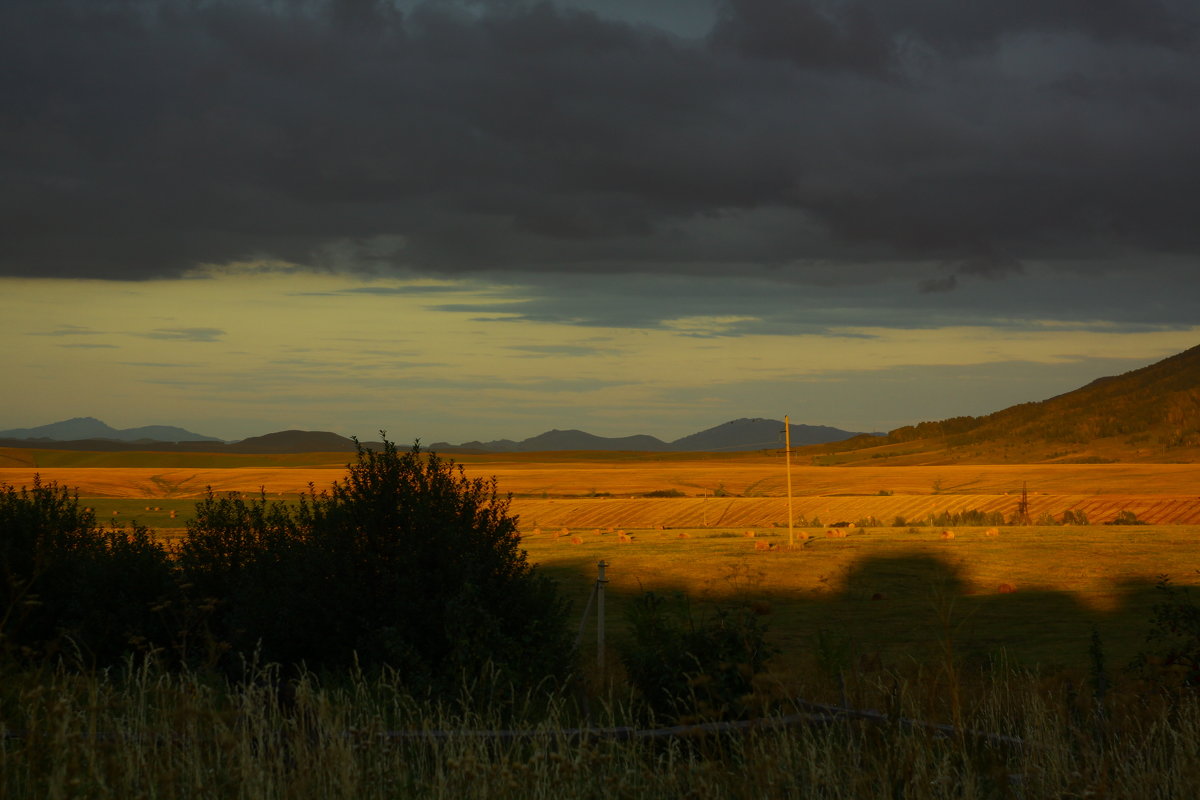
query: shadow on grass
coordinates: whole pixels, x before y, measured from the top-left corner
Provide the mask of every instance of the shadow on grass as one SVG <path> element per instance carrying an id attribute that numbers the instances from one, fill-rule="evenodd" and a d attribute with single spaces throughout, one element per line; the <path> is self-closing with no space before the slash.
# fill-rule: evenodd
<path id="1" fill-rule="evenodd" d="M 812 587 L 791 590 L 758 586 L 751 575 L 744 581 L 731 580 L 728 592 L 699 592 L 679 581 L 664 580 L 632 590 L 609 583 L 606 593 L 607 625 L 611 640 L 619 642 L 624 632 L 624 613 L 642 591 L 688 594 L 698 614 L 721 604 L 752 602 L 769 609 L 770 635 L 785 661 L 802 662 L 822 641 L 837 640 L 853 660 L 865 659 L 874 663 L 928 663 L 943 658 L 949 646 L 960 663 L 988 663 L 1000 658 L 1026 667 L 1088 669 L 1093 630 L 1099 633 L 1109 666 L 1126 666 L 1144 646 L 1153 604 L 1162 601 L 1152 579 L 1126 580 L 1113 584 L 1104 607 L 1089 606 L 1074 592 L 997 583 L 986 586 L 968 580 L 960 567 L 937 555 L 922 553 L 907 555 L 863 555 L 836 577 Z M 573 601 L 576 621 L 583 610 L 596 577 L 595 559 L 580 559 L 543 565 L 538 568 L 558 581 L 565 595 Z M 590 618 L 585 626 L 584 645 L 595 639 L 595 621 Z M 620 563 L 609 567 L 610 578 L 620 570 Z"/>

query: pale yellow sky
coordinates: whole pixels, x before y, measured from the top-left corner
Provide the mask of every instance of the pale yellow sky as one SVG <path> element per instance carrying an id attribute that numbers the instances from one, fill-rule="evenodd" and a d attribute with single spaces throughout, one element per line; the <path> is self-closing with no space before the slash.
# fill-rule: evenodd
<path id="1" fill-rule="evenodd" d="M 29 427 L 77 416 L 95 416 L 118 428 L 168 423 L 229 440 L 294 427 L 370 437 L 383 427 L 400 440 L 523 438 L 553 428 L 580 428 L 602 435 L 652 434 L 669 440 L 740 416 L 767 416 L 855 430 L 877 430 L 956 413 L 982 413 L 1067 390 L 1109 372 L 1136 368 L 1197 344 L 1200 328 L 1135 331 L 1055 324 L 992 325 L 913 328 L 852 326 L 792 335 L 737 332 L 736 326 L 756 321 L 745 315 L 668 317 L 659 327 L 609 327 L 530 320 L 511 313 L 512 294 L 481 283 L 380 280 L 333 274 L 266 272 L 143 282 L 0 279 L 0 313 L 5 321 L 0 363 L 7 385 L 0 428 Z M 999 368 L 993 394 L 961 390 L 960 411 L 949 396 L 940 408 L 929 407 L 939 385 L 951 391 L 959 369 L 983 377 L 991 365 Z M 1038 376 L 1027 387 L 1017 376 Z"/>

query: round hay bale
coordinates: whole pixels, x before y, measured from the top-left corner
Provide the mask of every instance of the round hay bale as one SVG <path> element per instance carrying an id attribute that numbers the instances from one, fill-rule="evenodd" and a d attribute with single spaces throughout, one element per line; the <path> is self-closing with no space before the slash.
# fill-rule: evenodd
<path id="1" fill-rule="evenodd" d="M 583 543 L 583 539 L 578 536 L 573 536 L 570 540 L 572 544 L 579 545 Z"/>
<path id="2" fill-rule="evenodd" d="M 756 551 L 765 551 L 769 550 L 771 546 L 768 542 L 761 540 L 754 542 Z"/>
<path id="3" fill-rule="evenodd" d="M 743 532 L 743 536 L 748 537 L 755 537 L 756 533 L 752 530 L 746 530 L 744 531 Z"/>
<path id="4" fill-rule="evenodd" d="M 955 533 L 951 530 L 943 530 L 940 534 L 940 538 L 944 540 L 955 539 Z"/>
<path id="5" fill-rule="evenodd" d="M 846 533 L 845 529 L 837 528 L 831 528 L 826 531 L 826 538 L 846 538 Z"/>
<path id="6" fill-rule="evenodd" d="M 1002 594 L 1010 594 L 1016 592 L 1016 587 L 1010 583 L 1005 582 L 998 585 L 998 592 Z"/>
<path id="7" fill-rule="evenodd" d="M 881 601 L 885 599 L 885 595 L 879 592 L 875 592 L 871 597 L 871 601 Z"/>
<path id="8" fill-rule="evenodd" d="M 533 535 L 537 536 L 542 534 L 542 531 L 540 527 L 535 527 L 532 532 L 532 536 Z"/>
<path id="9" fill-rule="evenodd" d="M 1000 533 L 998 529 L 994 527 L 990 527 L 985 532 L 985 536 L 990 537 L 998 537 Z"/>
<path id="10" fill-rule="evenodd" d="M 678 534 L 678 538 L 684 539 L 685 538 L 690 538 L 689 534 L 685 532 L 681 532 Z"/>

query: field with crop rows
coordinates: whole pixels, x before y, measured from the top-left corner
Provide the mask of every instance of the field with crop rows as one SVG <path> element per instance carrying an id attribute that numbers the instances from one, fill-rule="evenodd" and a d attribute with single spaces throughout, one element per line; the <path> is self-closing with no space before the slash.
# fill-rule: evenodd
<path id="1" fill-rule="evenodd" d="M 1085 512 L 1093 523 L 1107 522 L 1123 509 L 1152 524 L 1200 524 L 1200 464 L 1127 464 L 1123 465 L 940 466 L 936 467 L 794 467 L 795 514 L 829 523 L 874 517 L 889 524 L 899 515 L 909 521 L 945 511 L 996 511 L 1008 516 L 1015 512 L 1023 484 L 1028 488 L 1031 518 L 1072 509 Z M 787 524 L 783 458 L 758 454 L 692 458 L 647 456 L 636 460 L 609 454 L 575 455 L 573 461 L 557 454 L 539 461 L 527 454 L 517 457 L 461 457 L 467 475 L 497 478 L 500 491 L 514 494 L 514 507 L 526 528 L 550 525 L 670 527 Z M 177 463 L 179 457 L 197 458 L 196 454 L 141 454 L 168 457 L 172 463 L 160 466 L 126 466 L 130 454 L 82 454 L 89 466 L 0 466 L 0 482 L 18 486 L 31 484 L 34 474 L 74 488 L 88 498 L 183 499 L 200 497 L 207 489 L 294 496 L 312 484 L 320 490 L 344 475 L 344 466 L 278 465 L 274 456 L 237 457 L 231 466 Z M 676 493 L 682 497 L 646 498 L 646 493 Z M 102 457 L 119 457 L 117 464 L 105 464 Z M 260 458 L 263 463 L 245 462 L 243 458 Z"/>
<path id="2" fill-rule="evenodd" d="M 818 517 L 822 527 L 797 528 L 801 547 L 787 551 L 787 503 L 782 457 L 760 454 L 634 457 L 607 453 L 461 457 L 468 476 L 496 477 L 500 491 L 510 493 L 531 560 L 562 579 L 582 607 L 599 558 L 611 560 L 615 609 L 642 589 L 679 589 L 697 597 L 747 590 L 766 593 L 777 608 L 773 626 L 785 650 L 804 650 L 819 629 L 854 630 L 867 648 L 917 652 L 936 639 L 930 616 L 936 587 L 979 627 L 975 649 L 1012 648 L 1025 660 L 1078 663 L 1082 643 L 1096 626 L 1124 658 L 1137 649 L 1160 572 L 1191 583 L 1200 571 L 1200 465 L 1180 464 L 890 467 L 794 467 L 794 514 L 808 523 Z M 282 465 L 270 455 L 256 462 L 238 458 L 222 466 L 177 460 L 191 454 L 147 454 L 140 463 L 123 454 L 84 454 L 86 466 L 12 466 L 0 468 L 0 482 L 18 486 L 31 484 L 34 474 L 77 489 L 102 523 L 137 520 L 169 539 L 180 535 L 198 497 L 208 489 L 289 499 L 312 484 L 321 489 L 345 475 L 343 466 L 306 464 L 300 456 Z M 1001 527 L 999 536 L 986 537 L 983 529 L 959 529 L 952 540 L 940 540 L 941 529 L 907 527 L 941 512 L 1015 512 L 1023 485 L 1027 486 L 1031 519 L 1072 510 L 1085 512 L 1093 524 L 1081 527 Z M 845 539 L 825 538 L 829 525 L 871 518 L 880 524 L 851 529 Z M 1151 525 L 1126 528 L 1100 525 L 1124 509 Z M 618 542 L 617 528 L 633 533 L 633 542 Z M 647 493 L 672 493 L 683 496 L 645 497 Z M 43 460 L 71 463 L 66 455 Z M 170 463 L 145 462 L 166 455 Z"/>

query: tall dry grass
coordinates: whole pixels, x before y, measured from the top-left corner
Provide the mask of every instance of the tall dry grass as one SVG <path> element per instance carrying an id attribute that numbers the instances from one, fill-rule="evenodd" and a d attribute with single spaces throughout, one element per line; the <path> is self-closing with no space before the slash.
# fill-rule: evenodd
<path id="1" fill-rule="evenodd" d="M 891 722 L 837 719 L 733 733 L 627 739 L 575 733 L 581 722 L 573 700 L 553 692 L 515 697 L 496 696 L 486 680 L 466 687 L 468 699 L 459 705 L 425 703 L 405 693 L 394 678 L 352 678 L 327 686 L 310 674 L 285 683 L 273 669 L 262 670 L 248 685 L 232 686 L 197 674 L 170 674 L 143 666 L 126 674 L 81 675 L 59 670 L 7 670 L 0 678 L 0 796 L 7 798 L 405 798 L 746 797 L 893 798 L 1194 797 L 1200 795 L 1200 703 L 1197 698 L 1110 692 L 1100 705 L 1030 672 L 1002 666 L 965 688 L 961 728 L 1018 738 L 1023 744 L 902 724 L 897 719 L 931 714 L 944 684 L 882 672 L 859 691 L 858 702 L 874 702 Z M 623 725 L 635 718 L 633 708 L 610 695 L 592 726 Z M 479 731 L 523 729 L 522 736 L 494 737 Z M 797 712 L 786 704 L 776 705 L 776 714 Z"/>

